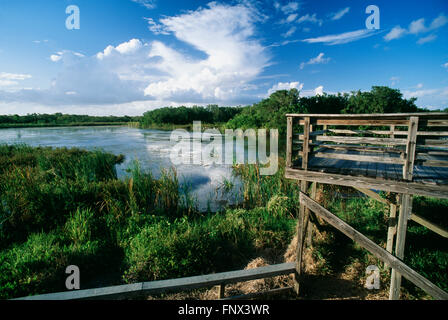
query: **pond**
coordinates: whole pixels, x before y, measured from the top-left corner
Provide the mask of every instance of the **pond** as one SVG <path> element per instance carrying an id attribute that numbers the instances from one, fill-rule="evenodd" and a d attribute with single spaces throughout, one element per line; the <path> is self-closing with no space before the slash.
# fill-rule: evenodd
<path id="1" fill-rule="evenodd" d="M 170 155 L 177 142 L 170 140 L 171 131 L 166 131 L 150 129 L 143 129 L 120 126 L 106 126 L 102 127 L 66 127 L 44 128 L 24 128 L 0 129 L 0 143 L 14 144 L 20 143 L 32 146 L 70 147 L 76 147 L 90 150 L 99 149 L 116 154 L 125 154 L 125 162 L 117 166 L 117 174 L 119 178 L 123 178 L 128 174 L 126 169 L 130 167 L 134 160 L 138 160 L 142 168 L 151 171 L 155 177 L 159 177 L 162 168 L 176 168 L 179 180 L 183 185 L 188 187 L 200 210 L 210 210 L 215 211 L 227 205 L 235 203 L 239 197 L 240 181 L 232 175 L 231 165 L 225 164 L 202 164 L 188 163 L 174 164 L 171 160 Z M 217 191 L 225 179 L 233 183 L 233 190 L 225 194 Z M 247 145 L 244 150 L 235 150 L 236 153 L 247 152 Z M 201 141 L 201 145 L 210 143 Z"/>

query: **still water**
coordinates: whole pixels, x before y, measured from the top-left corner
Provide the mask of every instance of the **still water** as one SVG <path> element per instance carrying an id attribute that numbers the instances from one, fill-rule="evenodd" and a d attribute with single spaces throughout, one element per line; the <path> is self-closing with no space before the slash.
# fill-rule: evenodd
<path id="1" fill-rule="evenodd" d="M 105 126 L 103 127 L 68 127 L 46 128 L 24 128 L 0 129 L 0 143 L 14 144 L 21 143 L 33 146 L 69 147 L 77 147 L 89 150 L 100 149 L 111 153 L 125 155 L 125 162 L 117 166 L 117 174 L 120 179 L 128 174 L 126 170 L 136 158 L 143 169 L 151 171 L 154 176 L 158 177 L 162 168 L 176 168 L 179 180 L 183 185 L 187 185 L 200 210 L 217 210 L 238 200 L 240 181 L 232 175 L 231 165 L 219 164 L 204 165 L 198 164 L 173 164 L 170 157 L 171 150 L 177 143 L 170 140 L 171 131 L 123 127 Z M 234 184 L 233 190 L 225 194 L 218 191 L 225 178 Z M 236 152 L 244 152 L 248 150 L 236 150 Z M 209 142 L 202 142 L 203 146 Z"/>

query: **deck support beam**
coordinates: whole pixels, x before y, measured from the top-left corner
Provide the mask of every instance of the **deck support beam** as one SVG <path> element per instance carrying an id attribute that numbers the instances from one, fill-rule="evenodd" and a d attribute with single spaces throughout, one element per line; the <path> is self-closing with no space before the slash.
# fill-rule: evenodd
<path id="1" fill-rule="evenodd" d="M 305 216 L 309 213 L 304 203 L 300 203 L 299 215 L 297 223 L 297 247 L 296 251 L 297 255 L 296 262 L 296 271 L 294 277 L 294 290 L 298 296 L 300 292 L 300 278 L 302 274 L 303 250 L 304 239 L 305 233 Z M 303 140 L 302 169 L 307 171 L 308 161 L 309 140 L 311 128 L 310 119 L 309 117 L 304 117 L 304 125 Z M 308 185 L 308 181 L 302 179 L 301 184 L 301 192 L 307 193 Z"/>
<path id="2" fill-rule="evenodd" d="M 412 208 L 412 196 L 408 195 L 401 195 L 401 202 L 397 227 L 396 243 L 395 250 L 395 256 L 403 261 L 404 256 L 405 246 L 405 240 L 407 228 L 407 223 L 411 214 Z M 398 300 L 400 297 L 401 279 L 401 275 L 396 269 L 392 269 L 390 289 L 389 298 L 391 300 Z"/>

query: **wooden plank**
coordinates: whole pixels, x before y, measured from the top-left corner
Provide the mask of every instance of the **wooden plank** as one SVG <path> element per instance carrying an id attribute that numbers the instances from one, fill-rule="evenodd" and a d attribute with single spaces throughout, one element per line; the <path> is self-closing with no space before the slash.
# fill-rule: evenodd
<path id="1" fill-rule="evenodd" d="M 397 208 L 396 204 L 390 203 L 389 206 L 389 214 L 388 229 L 386 247 L 386 251 L 392 254 L 394 238 L 396 234 L 396 227 L 397 223 L 396 218 Z"/>
<path id="2" fill-rule="evenodd" d="M 335 215 L 301 192 L 300 193 L 300 202 L 304 202 L 307 207 L 328 223 L 343 233 L 348 237 L 356 242 L 375 256 L 382 261 L 400 272 L 406 278 L 435 298 L 446 300 L 448 299 L 448 293 L 439 288 L 427 279 L 422 276 L 405 264 L 399 259 L 391 254 L 358 231 L 346 223 Z"/>
<path id="3" fill-rule="evenodd" d="M 421 139 L 425 142 L 420 144 L 423 145 L 429 145 L 440 146 L 440 147 L 444 146 L 448 146 L 448 140 L 436 139 Z"/>
<path id="4" fill-rule="evenodd" d="M 317 119 L 315 122 L 316 125 L 332 125 L 355 126 L 363 125 L 374 126 L 386 126 L 390 125 L 405 126 L 409 123 L 407 120 L 374 120 L 376 119 L 368 120 L 361 119 L 353 120 L 330 119 Z M 303 124 L 303 120 L 299 121 L 300 126 Z"/>
<path id="5" fill-rule="evenodd" d="M 410 219 L 419 224 L 442 236 L 443 237 L 448 238 L 448 231 L 441 227 L 413 213 L 412 212 Z"/>
<path id="6" fill-rule="evenodd" d="M 386 152 L 391 153 L 397 153 L 402 154 L 405 150 L 403 149 L 391 147 L 373 146 L 361 146 L 353 145 L 335 144 L 314 143 L 309 146 L 313 146 L 325 148 L 339 150 L 365 151 L 382 153 Z"/>
<path id="7" fill-rule="evenodd" d="M 411 214 L 412 206 L 412 196 L 406 194 L 400 196 L 401 200 L 397 228 L 395 250 L 395 256 L 401 260 L 404 258 L 405 242 L 407 227 L 407 222 Z M 389 300 L 398 300 L 400 296 L 401 282 L 401 272 L 392 266 L 391 282 L 390 287 Z"/>
<path id="8" fill-rule="evenodd" d="M 394 135 L 401 135 L 405 136 L 409 133 L 406 131 L 400 131 L 380 130 L 358 130 L 338 129 L 330 129 L 327 131 L 339 134 L 365 134 L 386 135 L 390 135 L 390 138 L 394 138 Z M 392 125 L 389 127 L 393 128 L 396 126 Z"/>
<path id="9" fill-rule="evenodd" d="M 396 138 L 386 138 L 364 137 L 358 137 L 336 136 L 318 136 L 313 140 L 318 141 L 332 142 L 350 144 L 350 143 L 355 144 L 375 144 L 379 145 L 383 144 L 394 145 L 406 145 L 407 141 L 406 139 Z"/>
<path id="10" fill-rule="evenodd" d="M 367 162 L 393 163 L 398 164 L 404 164 L 405 160 L 395 157 L 374 156 L 366 155 L 347 154 L 341 153 L 333 153 L 318 152 L 310 154 L 315 157 L 326 158 L 346 160 L 354 161 Z"/>
<path id="11" fill-rule="evenodd" d="M 298 296 L 300 292 L 300 278 L 302 274 L 303 252 L 304 237 L 305 229 L 305 225 L 306 207 L 303 202 L 300 202 L 299 214 L 297 223 L 296 232 L 297 236 L 296 257 L 296 271 L 294 275 L 294 290 Z M 308 182 L 302 179 L 301 184 L 301 192 L 307 192 Z"/>
<path id="12" fill-rule="evenodd" d="M 411 181 L 413 176 L 414 162 L 415 158 L 417 133 L 418 127 L 418 117 L 411 117 L 409 120 L 408 132 L 408 136 L 406 144 L 406 153 L 405 162 L 403 168 L 403 179 Z"/>
<path id="13" fill-rule="evenodd" d="M 307 169 L 308 163 L 309 151 L 308 153 L 309 148 L 309 144 L 310 124 L 310 118 L 305 116 L 303 130 L 304 130 L 303 137 L 303 145 L 302 149 L 303 153 L 302 158 L 302 169 Z"/>
<path id="14" fill-rule="evenodd" d="M 225 296 L 225 284 L 220 284 L 222 285 L 218 285 L 218 299 L 223 299 Z"/>
<path id="15" fill-rule="evenodd" d="M 339 134 L 369 134 L 386 135 L 390 135 L 390 138 L 394 138 L 397 135 L 403 136 L 407 136 L 408 135 L 408 131 L 392 130 L 395 126 L 396 125 L 391 125 L 391 130 L 390 131 L 386 130 L 360 130 L 338 129 L 330 129 L 326 131 L 331 132 Z M 448 131 L 418 131 L 416 136 L 433 136 L 431 137 L 439 136 L 443 137 L 448 136 Z"/>
<path id="16" fill-rule="evenodd" d="M 391 180 L 376 178 L 354 176 L 331 173 L 308 171 L 297 169 L 287 168 L 285 171 L 285 177 L 290 179 L 305 180 L 312 182 L 316 182 L 337 185 L 355 187 L 366 188 L 397 193 L 411 194 L 443 198 L 448 199 L 448 186 L 444 185 L 428 185 L 420 183 Z"/>
<path id="17" fill-rule="evenodd" d="M 298 114 L 294 113 L 286 114 L 287 117 L 304 117 L 306 116 L 320 118 L 344 118 L 349 119 L 354 118 L 358 119 L 369 118 L 390 119 L 408 117 L 412 116 L 416 116 L 421 118 L 432 119 L 448 119 L 448 112 L 420 112 L 418 113 L 383 113 L 349 114 Z"/>
<path id="18" fill-rule="evenodd" d="M 253 280 L 257 279 L 290 274 L 294 272 L 296 267 L 296 263 L 284 263 L 251 269 L 234 271 L 212 274 L 182 278 L 138 283 L 126 285 L 89 289 L 71 291 L 39 295 L 20 298 L 12 300 L 62 300 L 85 299 L 107 299 L 120 298 L 138 295 L 148 295 L 162 293 L 168 291 L 180 291 L 212 286 Z"/>
<path id="19" fill-rule="evenodd" d="M 388 200 L 383 198 L 377 193 L 372 190 L 363 188 L 356 187 L 354 188 L 361 192 L 374 199 L 387 205 L 391 204 L 390 203 Z"/>
<path id="20" fill-rule="evenodd" d="M 291 167 L 292 163 L 292 138 L 293 134 L 292 127 L 292 121 L 293 123 L 292 117 L 288 117 L 287 120 L 287 142 L 286 161 L 286 167 Z"/>

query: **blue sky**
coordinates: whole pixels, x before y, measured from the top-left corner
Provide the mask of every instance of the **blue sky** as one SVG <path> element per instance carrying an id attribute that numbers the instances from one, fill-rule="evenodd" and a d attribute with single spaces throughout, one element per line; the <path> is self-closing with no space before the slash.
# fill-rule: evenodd
<path id="1" fill-rule="evenodd" d="M 164 106 L 191 105 L 197 104 L 244 105 L 259 101 L 278 89 L 298 88 L 303 96 L 359 90 L 365 91 L 378 84 L 400 89 L 406 98 L 417 97 L 417 105 L 431 109 L 448 107 L 448 0 L 409 1 L 356 0 L 344 1 L 282 1 L 278 0 L 240 1 L 80 0 L 1 0 L 0 5 L 0 114 L 52 113 L 56 112 L 101 115 L 139 115 L 148 110 Z M 76 5 L 80 12 L 80 29 L 66 29 L 66 7 Z M 367 29 L 365 20 L 372 14 L 365 11 L 370 4 L 379 8 L 379 29 Z"/>

